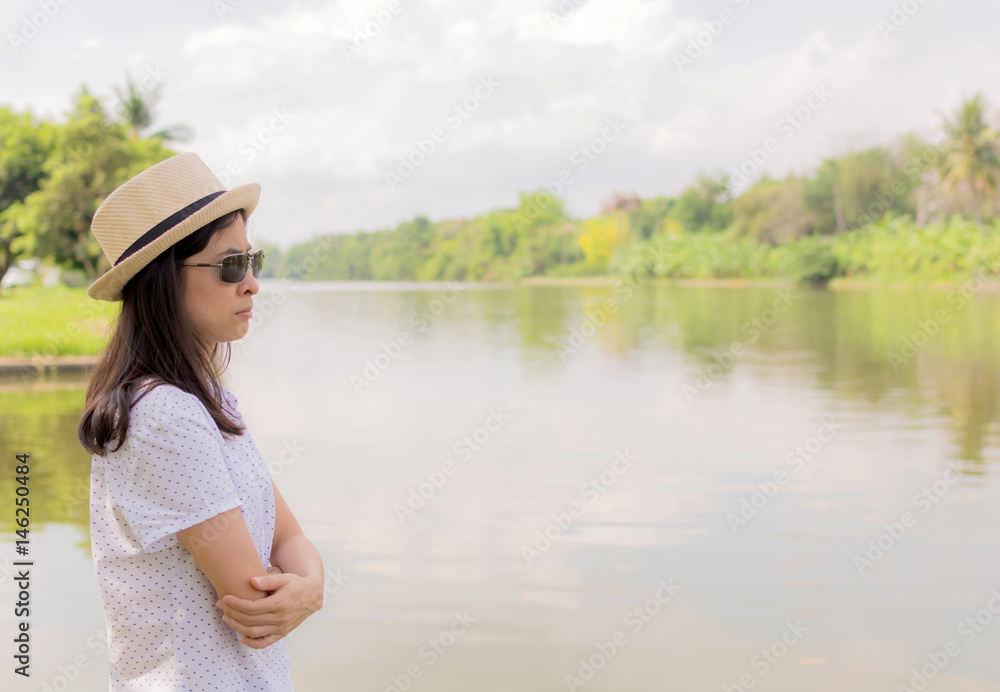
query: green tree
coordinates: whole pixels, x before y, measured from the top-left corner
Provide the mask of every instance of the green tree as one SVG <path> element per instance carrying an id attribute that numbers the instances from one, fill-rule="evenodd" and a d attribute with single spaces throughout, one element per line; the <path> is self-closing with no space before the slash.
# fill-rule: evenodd
<path id="1" fill-rule="evenodd" d="M 282 262 L 282 252 L 279 246 L 269 243 L 259 241 L 254 243 L 255 249 L 263 250 L 265 259 L 260 278 L 273 278 L 278 276 L 277 271 Z"/>
<path id="2" fill-rule="evenodd" d="M 631 227 L 640 238 L 647 239 L 665 231 L 665 222 L 676 200 L 665 196 L 661 196 L 646 200 L 639 200 L 639 207 L 629 212 Z"/>
<path id="3" fill-rule="evenodd" d="M 822 234 L 842 233 L 849 229 L 879 218 L 888 210 L 898 214 L 913 213 L 910 189 L 905 185 L 903 172 L 888 148 L 879 146 L 825 160 L 811 177 L 804 180 L 803 193 L 806 206 L 814 217 L 815 233 Z"/>
<path id="4" fill-rule="evenodd" d="M 898 137 L 892 148 L 896 169 L 900 171 L 899 183 L 910 197 L 909 205 L 918 227 L 924 227 L 930 217 L 932 208 L 939 207 L 939 200 L 935 199 L 935 194 L 941 187 L 939 165 L 943 158 L 943 146 L 946 141 L 945 133 L 939 130 L 934 140 L 928 141 L 914 133 L 906 133 Z"/>
<path id="5" fill-rule="evenodd" d="M 21 202 L 38 189 L 45 175 L 43 168 L 55 145 L 56 128 L 50 123 L 36 119 L 30 112 L 18 114 L 0 107 L 0 280 L 19 257 L 19 245 L 23 245 L 27 233 L 17 221 Z"/>
<path id="6" fill-rule="evenodd" d="M 815 217 L 804 202 L 804 180 L 793 175 L 781 180 L 773 180 L 765 175 L 749 189 L 738 197 L 733 204 L 733 223 L 730 231 L 734 238 L 745 238 L 762 241 L 773 245 L 787 242 L 815 231 Z"/>
<path id="7" fill-rule="evenodd" d="M 371 259 L 374 274 L 377 279 L 416 280 L 419 269 L 426 256 L 426 252 L 434 237 L 434 226 L 425 216 L 417 216 L 413 219 L 399 224 L 393 232 L 381 238 L 384 242 L 380 243 L 373 252 Z"/>
<path id="8" fill-rule="evenodd" d="M 996 194 L 997 173 L 1000 168 L 1000 158 L 998 154 L 997 133 L 987 124 L 984 113 L 988 106 L 982 95 L 978 93 L 959 107 L 953 118 L 945 117 L 942 126 L 949 138 L 941 168 L 942 182 L 949 191 L 961 182 L 967 184 L 972 198 L 973 212 L 984 237 L 986 232 L 983 222 L 981 203 L 982 196 L 993 200 Z"/>
<path id="9" fill-rule="evenodd" d="M 117 86 L 113 87 L 119 102 L 116 111 L 128 131 L 129 140 L 135 141 L 139 139 L 142 131 L 150 127 L 154 119 L 153 111 L 160 100 L 163 81 L 148 89 L 138 84 L 126 73 L 126 84 L 124 88 Z M 183 125 L 174 125 L 150 134 L 150 138 L 158 138 L 165 141 L 188 141 L 194 135 L 190 127 Z"/>
<path id="10" fill-rule="evenodd" d="M 724 174 L 708 175 L 702 173 L 698 175 L 696 182 L 684 190 L 670 210 L 669 216 L 680 222 L 686 231 L 721 231 L 729 226 L 733 219 L 732 200 L 728 177 Z"/>
<path id="11" fill-rule="evenodd" d="M 57 128 L 55 147 L 43 166 L 45 177 L 38 188 L 12 210 L 12 220 L 28 234 L 29 251 L 36 256 L 50 258 L 64 267 L 82 269 L 91 281 L 108 268 L 107 261 L 90 229 L 94 213 L 102 201 L 119 185 L 149 167 L 176 153 L 163 147 L 158 138 L 130 140 L 123 124 L 109 121 L 102 104 L 84 86 L 80 91 L 66 123 Z"/>
<path id="12" fill-rule="evenodd" d="M 551 267 L 567 263 L 583 256 L 575 244 L 576 226 L 566 216 L 563 201 L 544 191 L 537 191 L 533 193 L 520 193 L 519 208 L 511 212 L 502 212 L 519 220 L 515 225 L 518 235 L 517 246 L 507 263 L 507 268 L 501 273 L 510 280 L 526 276 L 544 274 Z M 519 219 L 528 218 L 528 223 L 521 223 Z"/>

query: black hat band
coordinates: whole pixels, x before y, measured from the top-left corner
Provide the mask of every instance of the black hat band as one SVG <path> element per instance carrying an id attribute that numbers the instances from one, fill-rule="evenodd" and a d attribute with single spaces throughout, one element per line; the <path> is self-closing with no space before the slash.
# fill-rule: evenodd
<path id="1" fill-rule="evenodd" d="M 189 217 L 219 196 L 227 191 L 221 190 L 210 194 L 186 206 L 162 221 L 145 233 L 129 246 L 115 262 L 115 267 L 128 257 L 149 244 L 185 219 Z"/>

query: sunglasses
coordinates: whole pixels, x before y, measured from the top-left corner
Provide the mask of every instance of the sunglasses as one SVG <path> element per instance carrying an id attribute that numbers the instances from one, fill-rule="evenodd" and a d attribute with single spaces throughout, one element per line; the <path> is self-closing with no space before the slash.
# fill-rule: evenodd
<path id="1" fill-rule="evenodd" d="M 209 267 L 219 267 L 220 279 L 226 283 L 239 283 L 244 279 L 248 266 L 251 268 L 254 278 L 259 278 L 265 256 L 263 249 L 251 254 L 247 253 L 227 256 L 218 263 L 213 264 L 199 263 L 195 264 L 182 262 L 181 266 Z"/>

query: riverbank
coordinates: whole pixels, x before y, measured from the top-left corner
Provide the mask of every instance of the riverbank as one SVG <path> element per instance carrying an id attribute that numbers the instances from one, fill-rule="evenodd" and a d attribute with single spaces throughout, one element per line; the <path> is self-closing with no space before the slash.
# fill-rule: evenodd
<path id="1" fill-rule="evenodd" d="M 732 278 L 734 279 L 650 279 L 643 281 L 614 276 L 596 277 L 528 277 L 520 280 L 518 285 L 557 286 L 612 286 L 629 284 L 634 286 L 638 284 L 657 286 L 699 287 L 791 287 L 796 285 L 794 281 L 784 280 L 761 280 Z"/>
<path id="2" fill-rule="evenodd" d="M 963 280 L 945 281 L 878 281 L 848 278 L 832 279 L 826 287 L 832 290 L 871 290 L 875 289 L 906 290 L 920 289 L 943 290 L 953 290 L 958 288 L 965 287 L 972 293 L 1000 291 L 1000 281 L 985 281 L 972 277 Z"/>
<path id="3" fill-rule="evenodd" d="M 968 279 L 949 281 L 883 281 L 855 278 L 835 278 L 824 287 L 830 290 L 910 290 L 924 288 L 934 290 L 952 290 L 966 285 L 972 293 L 1000 291 L 1000 281 L 982 281 L 973 277 Z M 763 279 L 735 279 L 651 279 L 644 281 L 643 285 L 658 286 L 689 287 L 760 288 L 786 288 L 798 286 L 803 284 L 787 280 Z M 610 277 L 531 277 L 520 280 L 519 285 L 558 286 L 613 286 L 629 282 L 626 278 L 608 276 Z M 632 280 L 632 286 L 640 282 Z"/>
<path id="4" fill-rule="evenodd" d="M 51 375 L 89 372 L 95 365 L 99 358 L 96 354 L 92 356 L 58 356 L 54 357 L 36 356 L 28 358 L 22 357 L 10 357 L 0 356 L 0 376 L 7 377 L 13 376 L 32 377 Z"/>
<path id="5" fill-rule="evenodd" d="M 0 323 L 5 327 L 0 332 L 0 376 L 18 376 L 35 377 L 49 374 L 89 372 L 106 345 L 106 332 L 115 314 L 115 305 L 98 305 L 86 296 L 84 288 L 48 288 L 34 288 L 5 293 L 0 301 Z M 641 280 L 637 277 L 592 276 L 588 277 L 528 277 L 520 280 L 516 285 L 561 287 L 582 286 L 613 288 L 620 285 L 632 285 L 681 287 L 786 289 L 803 285 L 789 280 L 732 278 L 724 279 L 670 279 L 660 278 Z M 1000 292 L 1000 281 L 980 279 L 975 276 L 949 281 L 883 281 L 845 276 L 831 280 L 825 288 L 835 291 L 897 290 L 962 291 L 968 294 Z"/>

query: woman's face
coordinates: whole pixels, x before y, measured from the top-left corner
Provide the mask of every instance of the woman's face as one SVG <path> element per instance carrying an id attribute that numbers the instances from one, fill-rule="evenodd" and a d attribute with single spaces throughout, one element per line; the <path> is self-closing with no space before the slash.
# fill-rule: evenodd
<path id="1" fill-rule="evenodd" d="M 210 350 L 216 343 L 238 340 L 248 332 L 251 313 L 247 312 L 253 305 L 252 296 L 259 291 L 259 285 L 248 266 L 244 279 L 237 284 L 225 283 L 219 278 L 220 267 L 202 267 L 182 266 L 180 279 L 184 308 L 193 323 L 197 335 Z M 235 221 L 215 234 L 207 247 L 200 252 L 184 260 L 184 264 L 197 263 L 219 263 L 225 256 L 250 251 L 251 247 L 246 234 L 245 223 L 241 215 L 237 214 Z"/>

